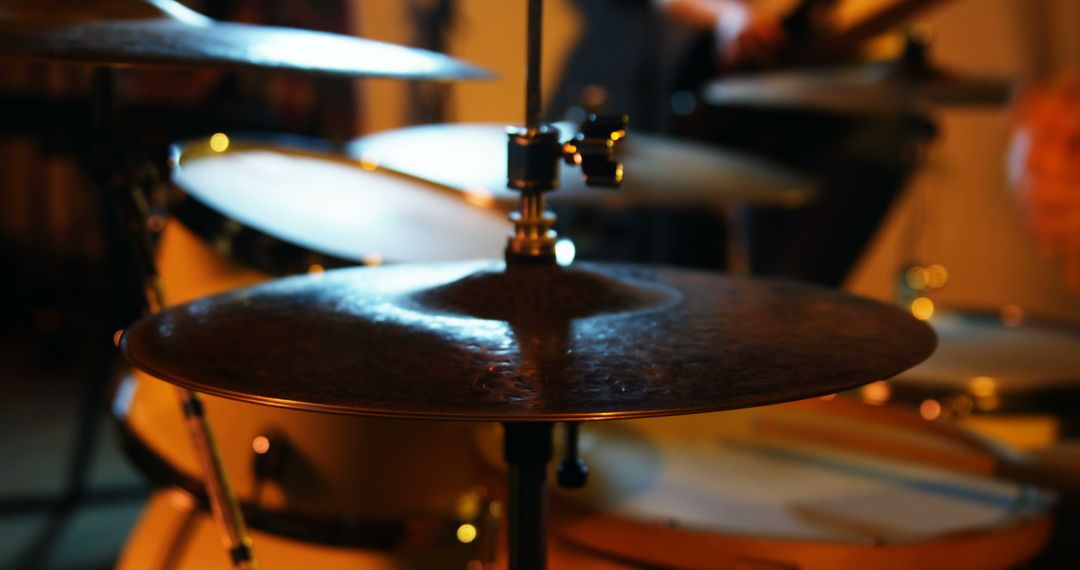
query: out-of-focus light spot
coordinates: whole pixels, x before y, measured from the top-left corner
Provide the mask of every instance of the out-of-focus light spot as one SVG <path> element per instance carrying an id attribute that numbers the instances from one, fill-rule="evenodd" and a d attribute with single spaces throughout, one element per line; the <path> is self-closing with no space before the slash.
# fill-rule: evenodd
<path id="1" fill-rule="evenodd" d="M 948 270 L 942 265 L 938 264 L 934 264 L 927 267 L 926 269 L 928 276 L 928 283 L 929 287 L 937 289 L 945 286 L 948 281 Z"/>
<path id="2" fill-rule="evenodd" d="M 378 169 L 380 161 L 376 155 L 369 153 L 364 153 L 360 158 L 360 165 L 362 169 L 369 171 L 373 171 Z"/>
<path id="3" fill-rule="evenodd" d="M 919 409 L 920 415 L 923 419 L 930 421 L 938 419 L 941 415 L 942 411 L 942 406 L 937 400 L 929 399 L 922 402 Z"/>
<path id="4" fill-rule="evenodd" d="M 325 272 L 325 267 L 320 264 L 313 264 L 308 267 L 307 273 L 312 274 L 320 274 Z"/>
<path id="5" fill-rule="evenodd" d="M 919 320 L 928 320 L 933 316 L 935 309 L 933 301 L 926 297 L 918 297 L 912 301 L 910 308 L 912 315 Z"/>
<path id="6" fill-rule="evenodd" d="M 885 381 L 878 381 L 864 386 L 860 392 L 862 400 L 868 404 L 877 405 L 885 404 L 891 397 L 891 386 Z"/>
<path id="7" fill-rule="evenodd" d="M 830 395 L 821 396 L 820 399 L 826 401 L 830 401 L 836 398 L 837 394 L 828 394 Z"/>
<path id="8" fill-rule="evenodd" d="M 209 140 L 209 145 L 212 151 L 220 153 L 224 152 L 230 147 L 230 139 L 226 134 L 218 132 L 211 136 Z"/>
<path id="9" fill-rule="evenodd" d="M 270 449 L 270 440 L 265 436 L 260 435 L 255 437 L 252 441 L 252 450 L 257 454 L 261 455 L 267 453 Z"/>
<path id="10" fill-rule="evenodd" d="M 499 501 L 492 501 L 488 507 L 489 515 L 495 518 L 500 518 L 502 509 L 501 502 Z"/>
<path id="11" fill-rule="evenodd" d="M 380 254 L 372 252 L 374 253 L 369 253 L 363 256 L 362 259 L 363 264 L 369 266 L 378 266 L 384 264 L 384 258 Z"/>
<path id="12" fill-rule="evenodd" d="M 978 409 L 982 411 L 993 411 L 1000 407 L 1000 398 L 994 394 L 993 396 L 977 397 L 975 400 L 975 404 Z"/>
<path id="13" fill-rule="evenodd" d="M 124 329 L 119 329 L 114 332 L 113 336 L 113 340 L 114 346 L 119 346 L 121 340 L 124 333 Z"/>
<path id="14" fill-rule="evenodd" d="M 697 109 L 698 103 L 696 95 L 689 91 L 678 91 L 671 96 L 670 103 L 672 112 L 679 116 L 686 116 L 691 114 Z"/>
<path id="15" fill-rule="evenodd" d="M 466 523 L 459 526 L 456 532 L 457 539 L 462 543 L 467 544 L 473 542 L 476 538 L 478 533 L 476 528 L 474 525 Z"/>
<path id="16" fill-rule="evenodd" d="M 166 219 L 163 215 L 155 215 L 148 216 L 146 224 L 147 230 L 152 233 L 160 233 L 164 228 L 166 223 Z"/>
<path id="17" fill-rule="evenodd" d="M 615 181 L 622 183 L 624 176 L 624 165 L 620 163 L 616 166 L 615 177 Z"/>
<path id="18" fill-rule="evenodd" d="M 581 154 L 577 152 L 576 151 L 573 155 L 573 160 L 575 164 L 580 166 L 583 162 L 583 158 Z"/>
<path id="19" fill-rule="evenodd" d="M 618 141 L 625 137 L 627 134 L 625 130 L 618 130 L 611 133 L 610 137 L 612 141 Z"/>
<path id="20" fill-rule="evenodd" d="M 555 245 L 555 255 L 557 264 L 561 266 L 568 266 L 573 262 L 576 256 L 576 247 L 572 240 L 565 238 L 558 240 Z"/>
<path id="21" fill-rule="evenodd" d="M 926 289 L 930 281 L 930 272 L 925 268 L 921 266 L 913 266 L 908 269 L 905 275 L 905 281 L 909 288 L 919 291 Z"/>
<path id="22" fill-rule="evenodd" d="M 195 502 L 193 497 L 185 491 L 175 490 L 169 494 L 169 500 L 176 509 L 183 511 L 189 511 L 195 509 Z"/>
<path id="23" fill-rule="evenodd" d="M 1008 327 L 1015 327 L 1019 326 L 1023 323 L 1025 315 L 1023 309 L 1016 305 L 1006 305 L 1001 308 L 1000 317 L 1002 324 Z"/>
<path id="24" fill-rule="evenodd" d="M 456 506 L 456 513 L 459 519 L 471 520 L 479 516 L 482 504 L 482 499 L 480 494 L 472 492 L 464 494 L 458 498 Z"/>
<path id="25" fill-rule="evenodd" d="M 952 399 L 950 402 L 950 408 L 955 415 L 961 416 L 965 416 L 971 413 L 974 408 L 975 404 L 972 398 L 966 395 L 962 395 Z"/>
<path id="26" fill-rule="evenodd" d="M 986 376 L 980 376 L 971 379 L 969 383 L 969 389 L 972 394 L 978 398 L 994 396 L 997 391 L 997 384 L 994 378 Z"/>
<path id="27" fill-rule="evenodd" d="M 488 189 L 480 187 L 474 187 L 466 190 L 464 195 L 467 202 L 476 206 L 487 209 L 493 207 L 496 201 L 495 195 Z"/>

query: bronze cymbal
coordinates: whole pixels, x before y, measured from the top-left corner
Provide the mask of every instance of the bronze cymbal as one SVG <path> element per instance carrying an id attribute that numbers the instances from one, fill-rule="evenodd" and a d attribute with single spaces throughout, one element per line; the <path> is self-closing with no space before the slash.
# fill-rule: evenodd
<path id="1" fill-rule="evenodd" d="M 813 196 L 812 183 L 782 167 L 742 154 L 654 135 L 646 135 L 634 132 L 620 143 L 620 159 L 625 165 L 625 178 L 618 190 L 587 187 L 578 169 L 562 168 L 559 190 L 548 195 L 553 204 L 565 203 L 575 205 L 600 204 L 611 207 L 700 206 L 750 205 L 796 207 Z M 473 202 L 486 202 L 508 210 L 516 206 L 520 193 L 508 190 L 505 125 L 480 123 L 418 126 L 369 135 L 354 141 L 350 147 L 350 154 L 385 169 L 404 174 L 463 192 Z M 568 123 L 557 123 L 564 141 L 576 133 L 576 127 Z"/>
<path id="2" fill-rule="evenodd" d="M 435 52 L 331 33 L 215 21 L 170 0 L 0 0 L 0 56 L 71 61 L 110 66 L 153 66 L 276 70 L 351 77 L 377 77 L 442 80 L 490 77 L 490 73 L 472 65 Z"/>
<path id="3" fill-rule="evenodd" d="M 912 36 L 902 56 L 895 61 L 877 62 L 851 66 L 764 73 L 720 79 L 707 85 L 703 95 L 706 102 L 717 107 L 731 105 L 783 109 L 824 111 L 845 114 L 893 114 L 931 106 L 1003 106 L 1010 98 L 1014 82 L 1006 78 L 984 77 L 955 73 L 936 66 L 928 59 L 926 39 Z"/>
<path id="4" fill-rule="evenodd" d="M 694 271 L 629 265 L 581 264 L 570 268 L 503 266 L 502 262 L 483 261 L 345 269 L 284 279 L 179 306 L 144 319 L 126 331 L 121 346 L 133 366 L 168 381 L 209 394 L 249 402 L 314 411 L 421 419 L 495 421 L 549 421 L 614 419 L 712 411 L 764 405 L 832 393 L 897 374 L 928 357 L 936 343 L 932 329 L 895 307 L 821 288 L 780 281 L 747 279 Z"/>

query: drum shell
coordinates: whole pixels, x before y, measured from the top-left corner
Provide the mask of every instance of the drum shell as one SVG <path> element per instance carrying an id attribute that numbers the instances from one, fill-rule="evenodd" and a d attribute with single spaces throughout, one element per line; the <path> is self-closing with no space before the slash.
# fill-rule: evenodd
<path id="1" fill-rule="evenodd" d="M 243 503 L 257 505 L 260 510 L 317 516 L 399 521 L 416 516 L 453 513 L 456 499 L 476 484 L 476 470 L 466 424 L 403 421 L 308 413 L 247 404 L 205 395 L 206 410 L 237 495 Z M 115 408 L 134 447 L 163 461 L 175 477 L 195 481 L 201 471 L 173 386 L 138 372 L 120 389 Z M 169 221 L 162 233 L 158 255 L 159 271 L 172 302 L 179 303 L 225 290 L 266 280 L 269 276 L 247 268 L 218 253 L 177 222 Z M 289 447 L 280 477 L 262 482 L 255 477 L 253 442 L 259 436 L 268 437 L 271 447 L 283 444 Z"/>

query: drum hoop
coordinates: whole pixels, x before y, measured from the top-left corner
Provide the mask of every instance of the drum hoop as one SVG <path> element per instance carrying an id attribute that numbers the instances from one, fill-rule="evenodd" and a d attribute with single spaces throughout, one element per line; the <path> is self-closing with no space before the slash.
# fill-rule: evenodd
<path id="1" fill-rule="evenodd" d="M 198 199 L 176 176 L 184 160 L 210 156 L 219 156 L 240 149 L 276 149 L 299 155 L 366 170 L 361 160 L 351 156 L 325 140 L 286 134 L 239 133 L 230 139 L 229 148 L 223 153 L 212 150 L 209 137 L 177 141 L 169 147 L 170 186 L 173 191 L 169 201 L 169 210 L 174 217 L 201 240 L 220 253 L 237 260 L 250 267 L 275 277 L 305 273 L 316 267 L 327 269 L 365 265 L 362 259 L 348 259 L 318 251 L 297 244 L 256 228 L 215 209 Z M 413 177 L 376 167 L 374 171 L 389 178 L 394 178 L 429 188 L 444 195 L 454 197 L 470 207 L 480 207 L 471 204 L 462 192 Z"/>

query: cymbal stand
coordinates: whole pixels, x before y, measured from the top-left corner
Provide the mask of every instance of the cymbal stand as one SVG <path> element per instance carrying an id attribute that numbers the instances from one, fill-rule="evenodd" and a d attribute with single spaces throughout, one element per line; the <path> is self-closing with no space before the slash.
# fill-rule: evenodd
<path id="1" fill-rule="evenodd" d="M 222 542 L 228 553 L 232 567 L 241 570 L 258 570 L 260 566 L 254 554 L 250 537 L 239 504 L 232 489 L 200 396 L 195 392 L 177 387 L 181 407 L 203 470 L 207 499 L 220 533 Z M 102 191 L 108 193 L 108 200 L 127 238 L 137 268 L 142 278 L 147 310 L 155 313 L 169 305 L 158 274 L 149 235 L 146 230 L 146 222 L 150 214 L 149 209 L 138 183 L 142 177 L 132 177 L 127 184 L 104 184 Z M 112 103 L 112 76 L 109 70 L 100 67 L 95 70 L 94 85 L 95 106 L 100 110 L 108 109 Z M 109 146 L 105 122 L 99 119 L 93 144 Z M 102 158 L 104 171 L 109 175 L 116 174 L 117 166 L 107 158 Z M 98 157 L 109 157 L 109 148 L 98 148 Z"/>
<path id="2" fill-rule="evenodd" d="M 552 229 L 557 218 L 546 208 L 545 194 L 558 188 L 560 161 L 581 167 L 586 183 L 591 186 L 618 187 L 622 182 L 623 168 L 616 158 L 618 142 L 626 137 L 629 119 L 626 115 L 606 116 L 589 115 L 574 138 L 561 143 L 557 128 L 542 123 L 541 61 L 543 0 L 528 0 L 525 128 L 508 128 L 508 188 L 521 192 L 519 210 L 509 215 L 514 227 L 505 250 L 508 271 L 521 265 L 557 267 L 555 254 L 556 232 Z M 546 567 L 547 527 L 547 465 L 551 461 L 553 422 L 505 422 L 504 427 L 504 454 L 508 467 L 508 532 L 509 570 L 542 570 Z M 576 454 L 577 428 L 568 429 L 568 449 L 570 454 L 559 482 L 572 488 L 584 485 L 586 469 Z"/>

